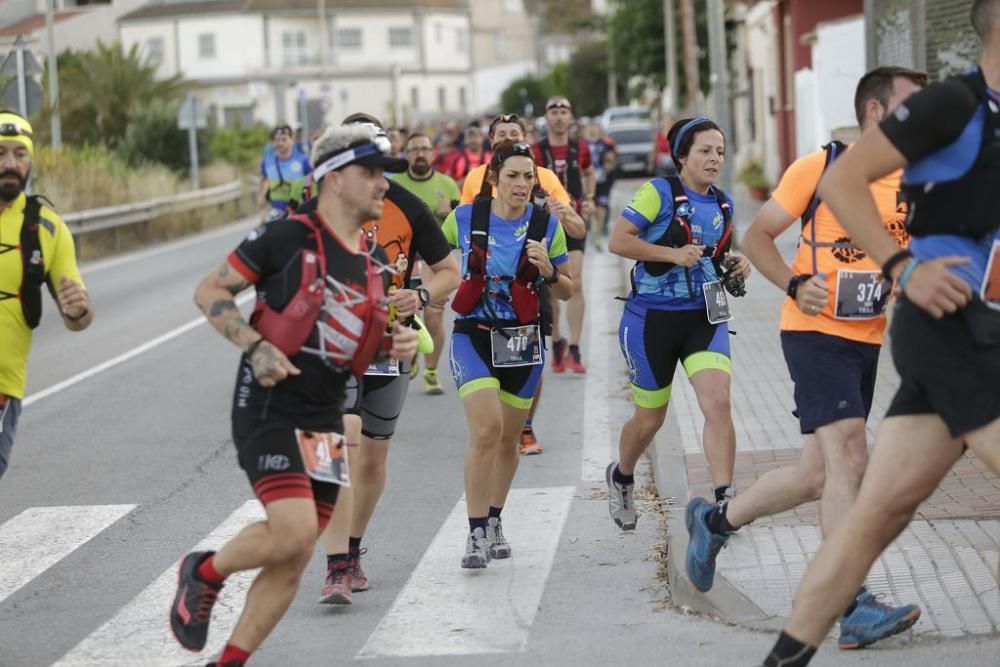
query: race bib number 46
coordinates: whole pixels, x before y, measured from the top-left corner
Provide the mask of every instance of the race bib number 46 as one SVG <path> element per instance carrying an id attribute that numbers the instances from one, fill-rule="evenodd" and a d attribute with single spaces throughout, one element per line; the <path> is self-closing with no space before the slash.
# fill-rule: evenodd
<path id="1" fill-rule="evenodd" d="M 537 365 L 542 364 L 541 349 L 541 337 L 539 324 L 519 327 L 509 327 L 491 330 L 492 361 L 494 367 L 507 367 Z"/>
<path id="2" fill-rule="evenodd" d="M 344 436 L 337 433 L 319 433 L 295 429 L 295 435 L 305 470 L 309 477 L 320 482 L 337 484 L 343 486 L 350 486 L 348 458 Z"/>
<path id="3" fill-rule="evenodd" d="M 993 243 L 980 291 L 980 295 L 983 301 L 991 308 L 996 310 L 1000 310 L 1000 240 Z"/>
<path id="4" fill-rule="evenodd" d="M 840 319 L 873 319 L 880 316 L 884 311 L 891 292 L 891 283 L 883 279 L 879 271 L 861 271 L 839 270 L 837 276 L 835 318 Z"/>
<path id="5" fill-rule="evenodd" d="M 713 281 L 702 285 L 705 300 L 707 317 L 710 324 L 717 324 L 730 321 L 733 317 L 728 301 L 727 295 L 720 281 Z"/>

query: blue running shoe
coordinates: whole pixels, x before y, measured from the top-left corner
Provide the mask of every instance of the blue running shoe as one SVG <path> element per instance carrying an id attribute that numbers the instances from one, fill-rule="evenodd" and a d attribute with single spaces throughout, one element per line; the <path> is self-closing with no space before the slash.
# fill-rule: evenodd
<path id="1" fill-rule="evenodd" d="M 848 650 L 862 648 L 880 640 L 902 632 L 913 626 L 920 617 L 921 609 L 913 604 L 895 607 L 882 603 L 871 593 L 866 590 L 857 597 L 855 609 L 847 616 L 841 618 L 840 625 L 841 632 L 838 642 L 839 648 Z"/>
<path id="2" fill-rule="evenodd" d="M 717 554 L 729 541 L 729 535 L 714 534 L 710 531 L 705 521 L 705 516 L 715 505 L 704 498 L 697 497 L 689 501 L 686 510 L 686 524 L 689 534 L 689 542 L 685 562 L 688 578 L 700 592 L 707 592 L 713 587 Z"/>

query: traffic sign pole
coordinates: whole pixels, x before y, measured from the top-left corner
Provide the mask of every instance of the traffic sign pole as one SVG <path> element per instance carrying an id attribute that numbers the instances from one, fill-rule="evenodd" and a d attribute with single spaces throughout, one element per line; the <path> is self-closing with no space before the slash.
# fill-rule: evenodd
<path id="1" fill-rule="evenodd" d="M 27 118 L 28 114 L 27 107 L 27 95 L 25 78 L 24 53 L 24 43 L 20 36 L 19 36 L 15 44 L 18 88 L 18 104 L 20 116 Z"/>

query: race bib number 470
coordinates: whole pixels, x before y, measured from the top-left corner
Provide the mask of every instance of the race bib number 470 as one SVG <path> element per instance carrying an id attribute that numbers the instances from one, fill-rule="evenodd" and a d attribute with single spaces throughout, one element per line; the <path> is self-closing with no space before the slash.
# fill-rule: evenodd
<path id="1" fill-rule="evenodd" d="M 542 363 L 540 326 L 536 325 L 491 329 L 492 362 L 494 367 L 505 367 L 538 365 Z"/>
<path id="2" fill-rule="evenodd" d="M 295 435 L 299 450 L 306 473 L 313 479 L 320 482 L 337 484 L 343 486 L 350 486 L 348 458 L 344 436 L 337 433 L 320 433 L 295 429 Z"/>

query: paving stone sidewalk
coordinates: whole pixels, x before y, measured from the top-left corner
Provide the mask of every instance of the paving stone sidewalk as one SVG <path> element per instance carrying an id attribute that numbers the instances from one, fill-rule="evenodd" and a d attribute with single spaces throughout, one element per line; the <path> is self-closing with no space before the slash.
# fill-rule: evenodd
<path id="1" fill-rule="evenodd" d="M 869 589 L 898 602 L 916 602 L 925 612 L 913 631 L 918 635 L 959 636 L 1000 632 L 1000 593 L 997 576 L 1000 547 L 1000 480 L 975 458 L 966 456 L 955 466 L 932 497 L 921 506 L 912 525 L 877 562 L 869 578 Z M 672 567 L 671 584 L 675 603 L 712 613 L 730 621 L 771 627 L 789 611 L 796 586 L 820 543 L 817 503 L 810 503 L 795 510 L 757 521 L 740 531 L 720 555 L 716 590 L 707 597 L 696 593 L 683 580 L 682 555 L 688 541 L 681 511 L 673 511 L 668 522 Z M 733 413 L 738 443 L 734 483 L 738 491 L 749 487 L 759 476 L 776 467 L 794 463 L 801 449 L 801 435 L 793 415 L 792 386 L 779 344 L 778 323 L 782 294 L 758 274 L 748 283 L 748 296 L 734 303 L 735 316 L 730 327 L 739 333 L 731 339 L 734 358 Z M 711 484 L 700 442 L 703 422 L 693 391 L 681 371 L 675 377 L 668 424 L 658 437 L 657 450 L 660 492 L 676 496 L 679 505 L 696 495 L 711 497 Z M 870 444 L 899 380 L 886 347 L 882 355 L 874 405 L 868 425 Z M 748 226 L 759 207 L 736 190 L 737 228 Z M 795 251 L 795 234 L 791 230 L 778 241 L 784 256 L 789 259 Z M 685 475 L 672 470 L 682 460 Z"/>

